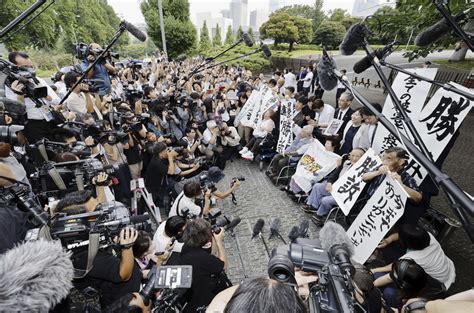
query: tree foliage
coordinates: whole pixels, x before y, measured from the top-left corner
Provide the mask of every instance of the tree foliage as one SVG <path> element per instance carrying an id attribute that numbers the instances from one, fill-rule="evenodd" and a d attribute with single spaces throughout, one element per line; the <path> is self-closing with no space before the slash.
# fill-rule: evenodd
<path id="1" fill-rule="evenodd" d="M 255 36 L 253 30 L 253 28 L 251 27 L 249 27 L 247 32 L 250 38 L 254 41 L 255 41 Z"/>
<path id="2" fill-rule="evenodd" d="M 188 0 L 163 0 L 163 11 L 165 34 L 167 50 L 169 56 L 173 58 L 181 54 L 185 54 L 194 50 L 196 46 L 196 41 L 197 37 L 196 30 L 190 20 L 189 15 L 189 4 Z M 157 47 L 162 49 L 161 30 L 157 0 L 146 0 L 141 3 L 141 10 L 145 18 L 148 30 L 148 34 L 153 40 Z"/>
<path id="3" fill-rule="evenodd" d="M 222 41 L 221 32 L 219 24 L 216 24 L 216 28 L 215 33 L 213 38 L 213 42 L 212 42 L 214 47 L 221 47 L 222 45 Z"/>
<path id="4" fill-rule="evenodd" d="M 323 10 L 323 6 L 324 0 L 315 0 L 315 4 L 313 6 L 309 5 L 303 5 L 299 4 L 287 6 L 277 10 L 272 14 L 286 13 L 292 16 L 299 16 L 306 19 L 310 19 L 312 22 L 313 29 L 317 29 L 322 22 L 322 21 L 326 19 L 326 16 Z"/>
<path id="5" fill-rule="evenodd" d="M 211 41 L 210 40 L 209 32 L 208 30 L 206 21 L 205 20 L 201 29 L 200 36 L 199 47 L 200 51 L 205 51 L 209 49 L 212 45 Z"/>
<path id="6" fill-rule="evenodd" d="M 289 43 L 289 51 L 291 52 L 293 48 L 293 44 L 297 42 L 306 43 L 311 41 L 312 33 L 312 25 L 311 20 L 303 18 L 299 16 L 290 16 L 288 13 L 280 12 L 271 15 L 269 20 L 262 24 L 260 28 L 260 35 L 261 39 L 273 38 L 276 47 L 280 43 L 284 42 Z"/>
<path id="7" fill-rule="evenodd" d="M 227 29 L 225 41 L 224 45 L 225 43 L 226 47 L 228 45 L 232 45 L 234 42 L 234 40 L 232 26 L 229 25 Z"/>
<path id="8" fill-rule="evenodd" d="M 240 25 L 237 31 L 236 37 L 236 41 L 237 41 L 241 40 L 243 31 L 241 26 Z"/>
<path id="9" fill-rule="evenodd" d="M 314 44 L 322 45 L 330 49 L 334 49 L 339 46 L 345 34 L 346 30 L 343 24 L 339 22 L 328 21 L 321 24 L 315 32 L 314 35 Z"/>
<path id="10" fill-rule="evenodd" d="M 46 10 L 42 13 L 30 24 L 9 39 L 2 38 L 8 50 L 21 50 L 29 48 L 43 49 L 64 48 L 68 51 L 72 51 L 73 43 L 81 42 L 88 43 L 94 42 L 104 45 L 110 41 L 118 28 L 120 20 L 106 0 L 84 0 L 80 1 L 72 0 L 63 0 L 55 2 Z M 1 0 L 0 3 L 0 27 L 7 26 L 6 25 L 34 2 L 32 1 Z M 126 43 L 128 39 L 127 35 L 123 35 L 118 42 L 119 45 Z M 60 42 L 63 47 L 56 47 Z M 39 10 L 45 7 L 48 4 L 44 4 Z"/>

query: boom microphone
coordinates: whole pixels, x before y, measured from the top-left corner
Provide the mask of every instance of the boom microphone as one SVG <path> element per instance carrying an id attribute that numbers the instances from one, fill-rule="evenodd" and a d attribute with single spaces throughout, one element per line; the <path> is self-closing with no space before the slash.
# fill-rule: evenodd
<path id="1" fill-rule="evenodd" d="M 237 226 L 241 221 L 241 218 L 239 217 L 234 218 L 231 222 L 230 220 L 230 223 L 228 225 L 224 226 L 224 230 L 226 231 L 231 230 Z"/>
<path id="2" fill-rule="evenodd" d="M 340 46 L 340 51 L 342 55 L 352 55 L 363 43 L 365 38 L 368 34 L 368 29 L 366 25 L 362 23 L 358 23 L 351 26 L 347 32 Z"/>
<path id="3" fill-rule="evenodd" d="M 241 37 L 244 42 L 248 47 L 252 47 L 254 44 L 254 42 L 252 38 L 247 34 L 249 33 L 242 32 Z"/>
<path id="4" fill-rule="evenodd" d="M 61 300 L 67 296 L 72 286 L 73 275 L 74 271 L 72 262 L 70 258 L 70 253 L 64 251 L 59 241 L 55 241 L 37 240 L 38 241 L 28 241 L 0 255 L 0 312 L 47 312 L 61 302 Z"/>
<path id="5" fill-rule="evenodd" d="M 451 30 L 451 27 L 447 19 L 443 17 L 443 18 L 433 25 L 427 28 L 419 34 L 417 36 L 414 41 L 415 45 L 420 46 L 426 46 L 436 41 Z M 465 19 L 468 14 L 469 10 L 459 13 L 455 17 L 454 15 L 454 20 L 457 22 L 463 19 Z"/>
<path id="6" fill-rule="evenodd" d="M 26 106 L 22 103 L 15 100 L 12 100 L 5 97 L 0 97 L 0 111 L 3 111 L 9 115 L 13 117 L 17 117 L 22 116 L 26 114 Z"/>
<path id="7" fill-rule="evenodd" d="M 321 243 L 322 248 L 326 251 L 330 251 L 333 246 L 340 245 L 344 246 L 349 250 L 350 256 L 354 255 L 354 246 L 343 227 L 335 222 L 329 221 L 321 228 L 319 235 Z"/>
<path id="8" fill-rule="evenodd" d="M 371 56 L 367 56 L 363 58 L 354 64 L 353 69 L 356 74 L 360 74 L 366 70 L 371 66 L 372 66 L 372 62 L 371 62 L 373 58 L 382 59 L 383 59 L 389 54 L 393 52 L 393 47 L 399 42 L 395 41 L 391 43 L 382 48 L 376 49 Z"/>
<path id="9" fill-rule="evenodd" d="M 323 51 L 323 56 L 317 65 L 317 70 L 318 74 L 319 82 L 322 88 L 327 91 L 333 90 L 337 86 L 338 82 L 337 76 L 334 74 L 334 70 L 337 68 L 335 61 L 328 55 L 325 49 Z"/>
<path id="10" fill-rule="evenodd" d="M 261 47 L 261 49 L 264 54 L 266 58 L 270 58 L 272 55 L 271 51 L 270 50 L 266 44 L 262 44 Z"/>
<path id="11" fill-rule="evenodd" d="M 306 219 L 304 219 L 300 224 L 298 231 L 298 237 L 301 238 L 308 238 L 309 221 Z"/>
<path id="12" fill-rule="evenodd" d="M 299 227 L 297 226 L 293 226 L 293 227 L 290 232 L 288 236 L 288 237 L 290 240 L 290 242 L 294 243 L 298 237 L 299 233 Z"/>
<path id="13" fill-rule="evenodd" d="M 252 235 L 252 239 L 260 235 L 265 223 L 263 219 L 259 218 L 254 226 Z"/>
<path id="14" fill-rule="evenodd" d="M 142 31 L 137 28 L 132 24 L 124 20 L 123 19 L 122 23 L 125 27 L 127 31 L 140 41 L 143 42 L 145 42 L 147 38 L 147 37 Z"/>
<path id="15" fill-rule="evenodd" d="M 269 239 L 270 239 L 275 236 L 278 236 L 280 227 L 281 227 L 281 220 L 278 218 L 273 218 L 270 224 L 270 235 Z"/>

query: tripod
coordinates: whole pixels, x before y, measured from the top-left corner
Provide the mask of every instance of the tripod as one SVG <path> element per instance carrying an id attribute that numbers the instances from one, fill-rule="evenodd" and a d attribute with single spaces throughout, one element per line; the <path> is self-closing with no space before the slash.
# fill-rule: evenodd
<path id="1" fill-rule="evenodd" d="M 134 215 L 138 215 L 138 201 L 143 197 L 147 211 L 149 214 L 154 224 L 157 226 L 161 223 L 161 216 L 159 210 L 156 206 L 153 201 L 152 196 L 147 190 L 144 184 L 143 178 L 136 179 L 132 179 L 130 183 L 131 191 L 133 194 L 131 205 L 132 211 Z"/>

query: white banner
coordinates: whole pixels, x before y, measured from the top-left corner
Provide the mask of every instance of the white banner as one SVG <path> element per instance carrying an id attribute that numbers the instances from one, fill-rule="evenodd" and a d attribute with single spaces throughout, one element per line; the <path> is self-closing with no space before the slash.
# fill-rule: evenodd
<path id="1" fill-rule="evenodd" d="M 350 227 L 347 232 L 348 235 L 355 247 L 353 259 L 360 264 L 364 264 L 390 229 L 403 214 L 408 195 L 400 184 L 387 175 Z"/>
<path id="2" fill-rule="evenodd" d="M 253 90 L 251 96 L 249 97 L 237 116 L 234 121 L 234 126 L 237 127 L 240 123 L 244 126 L 251 126 L 251 116 L 255 106 L 260 103 L 259 102 L 260 98 L 261 95 L 259 91 Z"/>
<path id="3" fill-rule="evenodd" d="M 274 96 L 272 91 L 267 85 L 263 85 L 260 89 L 260 93 L 261 95 L 259 105 L 254 107 L 250 120 L 252 123 L 252 128 L 256 129 L 258 124 L 263 120 L 263 115 L 267 110 L 271 108 L 275 109 L 279 101 L 278 97 Z"/>
<path id="4" fill-rule="evenodd" d="M 296 101 L 295 99 L 286 99 L 281 101 L 280 114 L 280 130 L 277 147 L 277 153 L 283 154 L 285 150 L 292 144 L 293 140 L 293 135 L 292 131 L 294 124 L 293 118 L 295 105 Z"/>
<path id="5" fill-rule="evenodd" d="M 421 110 L 429 91 L 431 87 L 430 83 L 424 81 L 420 81 L 406 74 L 399 73 L 391 86 L 397 95 L 402 107 L 404 111 L 412 121 L 417 131 L 420 127 L 418 120 Z M 379 123 L 374 136 L 372 147 L 376 153 L 382 153 L 386 148 L 397 146 L 402 147 L 401 143 L 397 140 L 395 136 Z M 401 117 L 389 96 L 387 96 L 382 112 L 401 133 L 410 138 L 412 138 L 402 121 Z M 437 68 L 417 68 L 407 70 L 433 80 L 437 72 Z M 422 181 L 422 178 L 426 177 L 426 172 L 423 168 L 423 174 L 418 177 L 413 176 L 419 185 Z M 411 156 L 409 160 L 414 160 Z"/>
<path id="6" fill-rule="evenodd" d="M 382 164 L 380 158 L 375 154 L 374 150 L 370 148 L 356 163 L 333 184 L 331 195 L 332 195 L 343 213 L 347 216 L 359 197 L 366 184 L 362 179 L 364 173 L 372 171 Z"/>
<path id="7" fill-rule="evenodd" d="M 314 140 L 310 145 L 298 164 L 296 171 L 292 178 L 294 181 L 303 191 L 308 192 L 310 191 L 314 182 L 318 182 L 325 178 L 327 175 L 337 167 L 337 161 L 342 158 L 334 153 L 326 151 L 323 146 L 318 140 Z"/>

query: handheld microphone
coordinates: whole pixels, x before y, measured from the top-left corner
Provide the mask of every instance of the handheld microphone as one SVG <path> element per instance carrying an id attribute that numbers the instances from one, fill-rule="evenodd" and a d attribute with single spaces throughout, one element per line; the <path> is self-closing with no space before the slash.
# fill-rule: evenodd
<path id="1" fill-rule="evenodd" d="M 446 18 L 443 18 L 436 23 L 431 26 L 427 28 L 417 35 L 414 41 L 415 45 L 423 47 L 429 45 L 438 40 L 447 33 L 451 30 L 451 26 Z M 469 9 L 465 11 L 460 13 L 453 17 L 456 22 L 457 22 L 468 17 Z"/>
<path id="2" fill-rule="evenodd" d="M 337 87 L 338 79 L 334 73 L 334 71 L 337 67 L 335 61 L 328 55 L 326 50 L 323 48 L 323 56 L 317 65 L 317 71 L 320 85 L 324 90 L 328 91 L 332 90 Z"/>
<path id="3" fill-rule="evenodd" d="M 294 243 L 298 237 L 299 233 L 299 227 L 297 226 L 293 226 L 289 233 L 288 237 L 290 240 L 290 242 Z"/>
<path id="4" fill-rule="evenodd" d="M 308 238 L 309 221 L 306 219 L 300 223 L 300 225 L 298 231 L 298 237 L 303 238 Z"/>
<path id="5" fill-rule="evenodd" d="M 142 42 L 145 42 L 147 38 L 147 36 L 140 30 L 132 24 L 124 20 L 123 19 L 122 23 L 128 32 L 134 36 L 136 38 Z"/>
<path id="6" fill-rule="evenodd" d="M 271 51 L 270 50 L 266 44 L 261 44 L 261 49 L 264 54 L 266 58 L 270 58 L 272 55 Z"/>
<path id="7" fill-rule="evenodd" d="M 372 64 L 371 60 L 375 58 L 379 59 L 383 59 L 389 54 L 393 52 L 393 47 L 398 44 L 398 41 L 395 41 L 391 43 L 382 48 L 376 49 L 371 56 L 367 56 L 363 58 L 354 64 L 353 69 L 356 74 L 359 74 L 363 72 L 369 68 Z"/>
<path id="8" fill-rule="evenodd" d="M 252 236 L 251 240 L 258 236 L 260 235 L 265 223 L 263 219 L 259 218 L 254 226 Z"/>
<path id="9" fill-rule="evenodd" d="M 281 226 L 281 220 L 278 218 L 274 218 L 271 220 L 270 227 L 270 234 L 269 239 L 270 239 L 275 236 L 279 233 L 279 230 Z"/>
<path id="10" fill-rule="evenodd" d="M 368 34 L 368 29 L 366 25 L 362 23 L 358 23 L 351 26 L 344 37 L 342 42 L 340 46 L 340 51 L 342 55 L 352 55 L 363 43 L 365 38 Z"/>
<path id="11" fill-rule="evenodd" d="M 72 287 L 72 283 L 74 271 L 73 265 L 70 257 L 70 253 L 64 251 L 59 241 L 55 241 L 38 240 L 36 241 L 28 241 L 0 255 L 0 277 L 2 277 L 0 285 L 0 312 L 47 312 L 61 302 L 61 300 L 67 296 Z"/>
<path id="12" fill-rule="evenodd" d="M 254 44 L 254 42 L 252 38 L 247 34 L 249 33 L 242 32 L 241 37 L 244 42 L 248 47 L 252 47 Z"/>
<path id="13" fill-rule="evenodd" d="M 230 223 L 228 225 L 224 226 L 224 230 L 226 231 L 231 230 L 232 232 L 233 228 L 234 228 L 241 222 L 241 218 L 239 217 L 234 218 L 231 222 L 230 220 Z"/>

